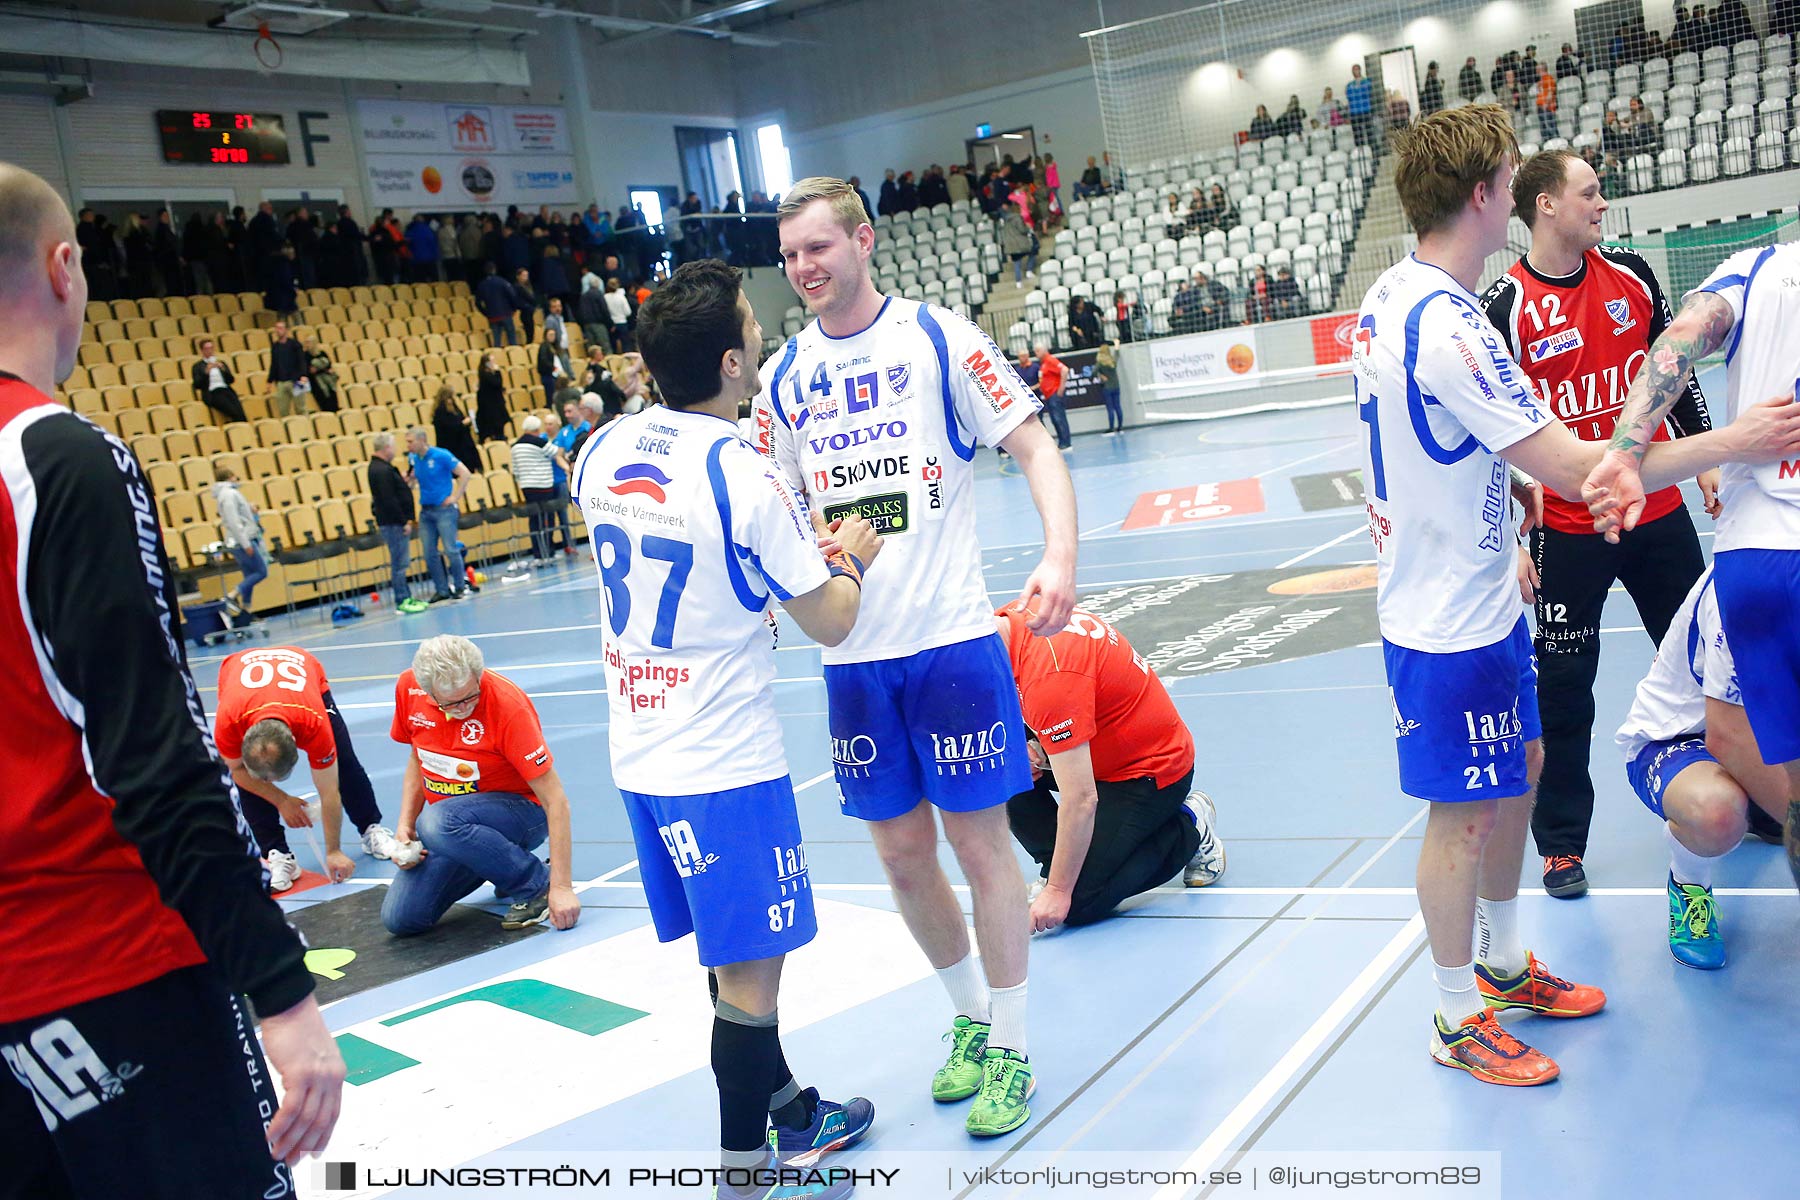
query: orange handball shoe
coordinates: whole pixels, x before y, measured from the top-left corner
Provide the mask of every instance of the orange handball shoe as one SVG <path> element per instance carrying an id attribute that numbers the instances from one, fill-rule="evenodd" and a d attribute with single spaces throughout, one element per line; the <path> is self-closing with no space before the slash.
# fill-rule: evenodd
<path id="1" fill-rule="evenodd" d="M 1500 1025 L 1492 1008 L 1466 1018 L 1454 1032 L 1446 1028 L 1441 1016 L 1436 1018 L 1430 1048 L 1432 1058 L 1440 1064 L 1465 1071 L 1484 1082 L 1504 1086 L 1519 1087 L 1539 1085 L 1557 1078 L 1561 1070 L 1552 1059 L 1521 1042 Z"/>
<path id="2" fill-rule="evenodd" d="M 1574 984 L 1550 974 L 1534 956 L 1528 952 L 1526 968 L 1513 978 L 1501 978 L 1479 960 L 1474 964 L 1477 983 L 1482 999 L 1495 1010 L 1516 1009 L 1559 1018 L 1578 1018 L 1592 1015 L 1604 1008 L 1607 998 L 1601 989 L 1586 985 Z"/>

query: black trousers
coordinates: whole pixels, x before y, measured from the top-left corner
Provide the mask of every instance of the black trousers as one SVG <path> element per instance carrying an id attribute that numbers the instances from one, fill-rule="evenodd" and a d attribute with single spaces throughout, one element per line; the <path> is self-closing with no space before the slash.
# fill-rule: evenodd
<path id="1" fill-rule="evenodd" d="M 1614 580 L 1624 584 L 1654 645 L 1659 643 L 1690 588 L 1704 570 L 1704 559 L 1691 518 L 1685 507 L 1625 534 L 1616 546 L 1593 534 L 1570 534 L 1544 528 L 1532 531 L 1532 551 L 1540 576 L 1536 605 L 1539 700 L 1545 758 L 1531 828 L 1541 856 L 1585 854 L 1594 803 L 1594 789 L 1589 774 L 1589 752 L 1595 715 L 1594 686 L 1599 660 L 1601 611 Z"/>
<path id="2" fill-rule="evenodd" d="M 228 387 L 210 389 L 205 396 L 205 403 L 229 422 L 245 422 L 247 418 L 239 398 L 233 389 Z"/>
<path id="3" fill-rule="evenodd" d="M 10 1069 L 0 1071 L 0 1200 L 192 1200 L 280 1200 L 298 1195 L 287 1167 L 272 1161 L 264 1130 L 278 1107 L 276 1093 L 246 1010 L 210 965 L 203 964 L 170 972 L 126 991 L 0 1027 L 0 1052 Z"/>
<path id="4" fill-rule="evenodd" d="M 340 792 L 344 813 L 358 832 L 381 822 L 381 814 L 371 781 L 357 757 L 346 725 L 330 691 L 325 689 L 322 696 L 337 748 Z M 273 849 L 291 854 L 286 829 L 277 807 L 246 789 L 239 789 L 241 808 L 264 857 Z"/>
<path id="5" fill-rule="evenodd" d="M 1198 847 L 1200 833 L 1181 805 L 1191 791 L 1192 770 L 1169 787 L 1158 788 L 1150 777 L 1120 782 L 1097 782 L 1098 797 L 1091 843 L 1073 892 L 1067 925 L 1091 924 L 1110 915 L 1123 900 L 1163 884 L 1181 872 Z M 1033 790 L 1015 795 L 1008 803 L 1009 824 L 1016 838 L 1048 877 L 1055 847 L 1058 814 L 1054 776 L 1045 771 Z"/>

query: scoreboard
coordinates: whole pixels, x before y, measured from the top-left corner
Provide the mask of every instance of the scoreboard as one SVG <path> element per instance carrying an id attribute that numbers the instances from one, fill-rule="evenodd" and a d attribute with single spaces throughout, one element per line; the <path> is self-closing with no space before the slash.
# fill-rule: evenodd
<path id="1" fill-rule="evenodd" d="M 231 166 L 236 165 L 282 165 L 290 162 L 284 119 L 278 114 L 219 111 L 159 110 L 156 116 L 165 163 Z"/>

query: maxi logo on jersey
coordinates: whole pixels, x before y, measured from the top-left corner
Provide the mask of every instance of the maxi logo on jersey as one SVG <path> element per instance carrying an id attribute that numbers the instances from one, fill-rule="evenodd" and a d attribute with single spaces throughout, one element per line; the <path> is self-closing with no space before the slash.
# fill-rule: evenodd
<path id="1" fill-rule="evenodd" d="M 1000 383 L 998 372 L 1005 367 L 997 367 L 995 361 L 999 356 L 996 349 L 994 359 L 990 359 L 984 350 L 978 348 L 963 360 L 962 367 L 973 381 L 993 412 L 997 415 L 1004 412 L 1013 402 L 1012 394 Z"/>
<path id="2" fill-rule="evenodd" d="M 659 504 L 667 500 L 665 489 L 671 482 L 671 478 L 654 464 L 641 462 L 622 465 L 615 473 L 616 483 L 607 489 L 616 495 L 643 495 Z"/>
<path id="3" fill-rule="evenodd" d="M 904 477 L 909 471 L 909 455 L 883 457 L 836 465 L 814 471 L 814 492 L 821 493 L 836 488 L 851 486 L 869 480 Z"/>

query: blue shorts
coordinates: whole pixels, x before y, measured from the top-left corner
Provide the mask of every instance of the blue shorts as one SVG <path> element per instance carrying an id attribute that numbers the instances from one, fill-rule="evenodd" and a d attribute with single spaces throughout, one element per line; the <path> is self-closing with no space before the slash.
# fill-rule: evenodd
<path id="1" fill-rule="evenodd" d="M 1667 819 L 1662 803 L 1667 789 L 1685 768 L 1697 762 L 1718 762 L 1707 749 L 1704 737 L 1649 743 L 1627 765 L 1628 779 L 1635 792 L 1648 809 L 1658 817 Z"/>
<path id="2" fill-rule="evenodd" d="M 900 658 L 824 667 L 836 777 L 845 813 L 868 821 L 888 820 L 911 811 L 923 798 L 944 811 L 975 811 L 998 806 L 1032 786 L 1023 722 L 1016 687 L 1004 643 L 997 633 Z"/>
<path id="3" fill-rule="evenodd" d="M 695 932 L 700 963 L 709 967 L 776 957 L 801 947 L 816 937 L 817 925 L 791 780 L 786 777 L 716 793 L 669 797 L 621 791 L 636 844 L 640 874 L 659 940 L 668 942 Z"/>
<path id="4" fill-rule="evenodd" d="M 1518 796 L 1529 791 L 1525 746 L 1542 735 L 1537 700 L 1537 667 L 1529 628 L 1523 616 L 1503 641 L 1469 651 L 1430 654 L 1383 642 L 1384 658 L 1392 703 L 1401 788 L 1407 795 L 1427 801 L 1454 802 Z"/>
<path id="5" fill-rule="evenodd" d="M 1800 759 L 1800 622 L 1794 619 L 1800 607 L 1800 552 L 1742 548 L 1714 555 L 1714 584 L 1721 620 L 1737 669 L 1746 714 L 1765 764 L 1775 765 Z"/>

